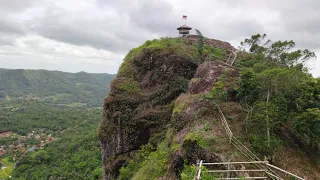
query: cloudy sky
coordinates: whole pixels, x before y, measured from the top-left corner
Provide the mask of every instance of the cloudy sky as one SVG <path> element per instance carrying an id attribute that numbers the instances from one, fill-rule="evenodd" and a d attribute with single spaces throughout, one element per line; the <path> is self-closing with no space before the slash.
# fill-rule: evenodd
<path id="1" fill-rule="evenodd" d="M 118 68 L 127 52 L 147 40 L 164 36 L 177 36 L 176 28 L 185 23 L 182 19 L 182 15 L 188 15 L 188 25 L 201 31 L 206 37 L 223 40 L 229 42 L 237 48 L 240 41 L 257 33 L 266 33 L 271 40 L 294 40 L 299 48 L 307 48 L 315 52 L 320 59 L 320 1 L 316 0 L 229 0 L 118 0 L 0 0 L 0 68 L 46 69 L 73 72 L 83 71 L 101 73 L 116 73 Z M 309 66 L 314 76 L 320 76 L 320 60 L 313 60 Z"/>

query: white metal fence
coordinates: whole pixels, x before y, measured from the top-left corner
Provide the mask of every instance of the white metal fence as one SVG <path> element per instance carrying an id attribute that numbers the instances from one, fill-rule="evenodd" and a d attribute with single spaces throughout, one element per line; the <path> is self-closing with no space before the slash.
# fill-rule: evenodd
<path id="1" fill-rule="evenodd" d="M 268 161 L 262 161 L 242 143 L 234 136 L 220 107 L 216 104 L 217 108 L 219 112 L 221 121 L 224 128 L 227 136 L 231 144 L 247 158 L 248 158 L 249 162 L 229 162 L 211 163 L 207 163 L 202 160 L 197 164 L 198 166 L 195 177 L 196 180 L 200 180 L 201 178 L 202 169 L 204 166 L 215 165 L 227 165 L 242 164 L 240 165 L 246 164 L 250 164 L 255 165 L 256 169 L 237 169 L 217 170 L 205 170 L 204 173 L 226 173 L 227 175 L 233 172 L 234 173 L 247 172 L 245 173 L 252 172 L 260 172 L 261 176 L 245 177 L 235 177 L 215 178 L 218 179 L 269 179 L 283 180 L 286 177 L 291 177 L 296 179 L 303 180 L 301 177 L 270 164 Z M 281 176 L 279 175 L 280 173 L 285 175 Z"/>

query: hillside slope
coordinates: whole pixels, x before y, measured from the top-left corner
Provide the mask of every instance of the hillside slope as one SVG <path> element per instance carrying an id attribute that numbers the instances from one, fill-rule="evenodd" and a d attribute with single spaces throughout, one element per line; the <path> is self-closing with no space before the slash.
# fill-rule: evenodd
<path id="1" fill-rule="evenodd" d="M 99 149 L 99 141 L 97 137 L 97 127 L 101 113 L 101 106 L 103 103 L 103 99 L 109 91 L 109 85 L 115 75 L 103 74 L 94 74 L 82 72 L 78 73 L 68 73 L 56 71 L 36 70 L 18 70 L 0 69 L 0 168 L 2 165 L 2 170 L 0 170 L 0 179 L 8 179 L 10 175 L 12 179 L 101 179 L 101 155 Z"/>
<path id="2" fill-rule="evenodd" d="M 103 110 L 103 117 L 99 126 L 99 135 L 102 154 L 103 176 L 105 180 L 118 179 L 193 179 L 196 162 L 201 159 L 207 162 L 245 161 L 249 160 L 230 144 L 221 123 L 217 105 L 221 107 L 235 136 L 261 159 L 267 159 L 273 164 L 289 170 L 306 178 L 313 178 L 319 176 L 319 153 L 316 149 L 318 141 L 314 142 L 312 138 L 316 139 L 319 135 L 315 129 L 320 118 L 319 103 L 320 93 L 318 85 L 320 81 L 307 74 L 301 66 L 291 66 L 284 64 L 286 55 L 292 60 L 293 55 L 286 51 L 278 62 L 276 51 L 267 51 L 274 53 L 272 57 L 264 54 L 264 48 L 259 49 L 258 53 L 240 53 L 234 67 L 224 63 L 234 49 L 229 43 L 205 38 L 201 46 L 201 38 L 192 35 L 187 38 L 164 38 L 147 42 L 129 52 L 119 70 L 116 79 L 112 82 L 110 94 L 105 99 Z M 206 174 L 201 179 L 212 179 L 223 176 L 222 174 Z M 304 117 L 311 116 L 312 125 L 306 125 L 308 121 L 301 121 L 295 117 Z M 311 128 L 313 135 L 309 136 L 307 128 Z M 226 169 L 226 167 L 217 165 L 216 169 Z M 308 87 L 297 85 L 309 82 Z M 303 96 L 303 87 L 309 95 Z M 230 174 L 234 177 L 242 177 L 238 174 Z M 308 143 L 314 149 L 308 150 Z M 260 48 L 256 44 L 253 48 Z M 309 115 L 309 109 L 313 109 Z M 243 167 L 231 167 L 237 169 Z M 270 78 L 272 83 L 268 83 Z"/>
<path id="3" fill-rule="evenodd" d="M 82 72 L 76 73 L 69 73 L 57 71 L 37 70 L 26 70 L 18 69 L 14 70 L 6 69 L 0 69 L 0 100 L 29 99 L 39 100 L 54 104 L 61 104 L 75 106 L 85 106 L 94 107 L 101 106 L 102 102 L 101 99 L 106 96 L 109 91 L 109 85 L 114 76 L 109 74 L 94 74 Z"/>

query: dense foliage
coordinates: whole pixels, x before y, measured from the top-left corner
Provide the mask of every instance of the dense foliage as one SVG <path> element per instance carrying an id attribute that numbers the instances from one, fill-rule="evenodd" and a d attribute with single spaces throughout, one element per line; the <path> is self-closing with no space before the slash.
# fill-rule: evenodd
<path id="1" fill-rule="evenodd" d="M 97 107 L 103 105 L 103 99 L 109 91 L 109 85 L 111 81 L 115 76 L 108 74 L 95 74 L 82 72 L 76 73 L 69 73 L 56 71 L 38 70 L 24 70 L 20 69 L 14 70 L 4 69 L 0 69 L 0 100 L 29 99 L 34 99 L 53 104 L 60 104 L 72 106 L 80 106 Z"/>
<path id="2" fill-rule="evenodd" d="M 29 101 L 14 101 L 8 102 L 4 101 L 0 101 L 0 132 L 12 131 L 21 135 L 25 135 L 29 132 L 36 131 L 43 131 L 54 134 L 54 132 L 61 131 L 68 128 L 73 126 L 78 123 L 83 123 L 87 122 L 81 117 L 85 116 L 85 108 L 73 108 L 54 106 L 49 105 L 41 102 Z"/>
<path id="3" fill-rule="evenodd" d="M 61 108 L 37 102 L 32 102 L 28 101 L 24 102 L 19 101 L 19 103 L 15 103 L 5 104 L 12 108 L 1 108 L 4 113 L 1 122 L 1 126 L 0 130 L 11 130 L 20 134 L 24 134 L 31 131 L 40 132 L 53 135 L 56 139 L 53 143 L 45 145 L 44 149 L 37 149 L 33 152 L 29 152 L 26 156 L 21 156 L 18 161 L 12 175 L 14 179 L 56 179 L 60 178 L 71 179 L 97 179 L 101 178 L 101 158 L 99 144 L 97 137 L 97 128 L 101 115 L 101 109 L 66 108 Z M 6 145 L 13 144 L 18 139 L 9 137 L 0 139 L 1 145 Z M 5 155 L 12 161 L 13 153 L 9 153 Z M 14 111 L 8 111 L 8 109 L 12 110 L 13 106 L 15 107 Z M 27 144 L 36 144 L 33 142 L 27 142 Z"/>
<path id="4" fill-rule="evenodd" d="M 99 144 L 97 137 L 97 132 L 96 127 L 97 127 L 100 115 L 100 110 L 88 110 L 77 120 L 84 121 L 78 124 L 74 127 L 67 129 L 61 136 L 59 140 L 50 144 L 43 150 L 36 151 L 30 154 L 18 162 L 14 171 L 13 176 L 18 178 L 16 179 L 56 179 L 60 178 L 71 179 L 99 179 L 101 176 L 101 158 Z"/>
<path id="5" fill-rule="evenodd" d="M 250 134 L 253 147 L 258 153 L 269 156 L 274 152 L 281 142 L 279 137 L 283 137 L 282 130 L 290 131 L 293 137 L 288 138 L 299 140 L 295 142 L 302 147 L 308 146 L 312 149 L 318 151 L 320 133 L 319 129 L 320 125 L 320 79 L 312 77 L 307 71 L 304 64 L 309 60 L 315 58 L 315 54 L 306 49 L 304 50 L 293 50 L 295 43 L 292 41 L 281 41 L 273 42 L 269 40 L 265 40 L 266 35 L 257 34 L 246 40 L 242 43 L 244 49 L 248 49 L 249 53 L 244 53 L 237 65 L 241 68 L 241 78 L 240 87 L 238 90 L 238 97 L 242 105 L 247 108 L 248 115 L 246 121 L 246 131 Z"/>
<path id="6" fill-rule="evenodd" d="M 109 90 L 109 84 L 115 75 L 101 74 L 91 74 L 83 72 L 77 73 L 67 73 L 55 71 L 37 70 L 14 70 L 0 69 L 0 133 L 6 132 L 4 136 L 0 138 L 0 146 L 7 152 L 0 159 L 0 164 L 5 167 L 0 171 L 0 179 L 12 176 L 12 179 L 101 179 L 102 174 L 101 167 L 101 159 L 99 143 L 97 136 L 97 128 L 101 115 L 101 106 L 104 98 L 107 94 Z M 31 147 L 36 149 L 34 151 L 30 150 Z"/>
<path id="7" fill-rule="evenodd" d="M 320 88 L 319 79 L 314 79 L 307 71 L 304 64 L 309 60 L 315 58 L 315 54 L 307 49 L 303 50 L 294 49 L 294 41 L 281 41 L 273 42 L 265 39 L 266 35 L 258 35 L 253 36 L 242 43 L 242 49 L 238 51 L 235 71 L 224 69 L 214 74 L 212 78 L 217 78 L 210 91 L 200 98 L 222 104 L 232 100 L 241 110 L 236 116 L 242 116 L 243 109 L 247 110 L 242 140 L 252 144 L 247 146 L 252 148 L 262 159 L 268 158 L 271 162 L 274 154 L 279 146 L 294 145 L 298 139 L 300 147 L 310 146 L 315 150 L 319 143 L 319 108 Z M 178 154 L 182 154 L 176 167 L 179 167 L 175 175 L 184 179 L 193 179 L 195 172 L 194 161 L 188 160 L 186 155 L 190 147 L 190 154 L 195 156 L 203 150 L 215 153 L 214 139 L 199 135 L 190 132 L 184 137 L 184 141 L 177 152 L 173 144 L 161 142 L 155 147 L 148 144 L 141 147 L 128 163 L 121 164 L 119 179 L 146 179 L 145 174 L 149 174 L 149 179 L 156 179 L 160 177 L 168 177 L 170 167 L 175 160 L 167 160 Z M 130 66 L 132 57 L 139 57 L 138 61 L 144 58 L 138 54 L 144 50 L 154 48 L 166 48 L 166 51 L 175 50 L 185 56 L 200 60 L 194 61 L 200 64 L 205 60 L 216 60 L 223 61 L 228 53 L 237 53 L 225 51 L 209 46 L 205 43 L 201 32 L 197 30 L 197 34 L 201 36 L 186 54 L 188 47 L 180 39 L 165 39 L 148 41 L 141 46 L 130 51 L 120 69 L 118 76 L 134 78 L 135 69 Z M 172 111 L 172 120 L 179 114 L 194 113 L 191 105 L 181 99 L 177 100 Z M 204 120 L 203 127 L 200 131 L 210 133 L 210 121 Z M 127 91 L 138 90 L 132 82 L 130 87 L 125 83 Z M 190 126 L 186 123 L 181 125 L 181 129 Z M 193 79 L 195 84 L 202 79 Z M 239 104 L 235 103 L 239 101 L 243 108 Z M 207 177 L 212 180 L 215 177 Z M 239 79 L 238 70 L 241 74 Z M 201 119 L 197 117 L 195 121 Z M 219 74 L 219 77 L 213 77 Z"/>

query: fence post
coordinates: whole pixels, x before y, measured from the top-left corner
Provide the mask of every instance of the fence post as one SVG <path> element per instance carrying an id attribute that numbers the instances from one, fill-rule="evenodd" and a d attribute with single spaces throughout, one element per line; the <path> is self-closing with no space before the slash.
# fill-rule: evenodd
<path id="1" fill-rule="evenodd" d="M 266 163 L 263 163 L 264 171 L 263 172 L 263 176 L 267 176 L 268 175 L 267 172 L 267 168 Z"/>
<path id="2" fill-rule="evenodd" d="M 228 171 L 227 174 L 227 178 L 230 178 L 230 171 L 229 173 L 230 167 L 229 161 L 230 162 L 229 160 L 227 166 Z"/>
<path id="3" fill-rule="evenodd" d="M 200 180 L 201 178 L 201 168 L 203 160 L 201 160 L 199 164 L 198 172 L 197 177 L 197 179 L 195 180 Z"/>
<path id="4" fill-rule="evenodd" d="M 199 168 L 199 163 L 200 163 L 198 159 L 196 162 L 196 170 L 195 171 L 193 180 L 197 180 L 197 176 Z"/>

